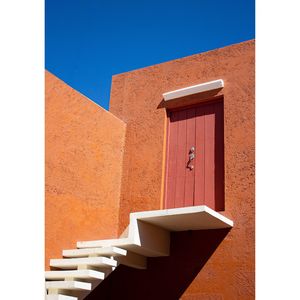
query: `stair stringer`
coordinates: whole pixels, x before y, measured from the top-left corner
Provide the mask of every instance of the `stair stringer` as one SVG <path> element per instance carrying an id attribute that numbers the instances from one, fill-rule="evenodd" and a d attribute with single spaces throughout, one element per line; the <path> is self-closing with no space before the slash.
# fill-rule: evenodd
<path id="1" fill-rule="evenodd" d="M 131 213 L 127 236 L 116 239 L 111 239 L 88 241 L 77 241 L 77 249 L 65 251 L 65 253 L 75 253 L 83 249 L 85 260 L 76 259 L 77 265 L 77 270 L 90 270 L 101 271 L 106 277 L 115 269 L 117 265 L 122 264 L 135 268 L 144 269 L 147 267 L 147 257 L 169 256 L 170 247 L 170 231 L 178 231 L 207 229 L 228 228 L 233 227 L 233 222 L 227 218 L 204 205 L 200 206 L 161 210 Z M 90 278 L 84 278 L 79 280 L 74 276 L 71 278 L 66 276 L 65 281 L 69 281 L 69 286 L 76 286 L 75 282 L 79 281 L 92 283 L 90 290 L 65 290 L 55 289 L 52 284 L 52 296 L 46 295 L 47 300 L 54 299 L 56 294 L 58 299 L 65 297 L 60 295 L 74 296 L 74 300 L 82 300 L 101 283 L 102 279 Z M 60 260 L 49 260 L 56 263 L 56 267 L 66 268 L 66 261 L 69 260 L 67 264 L 71 265 L 74 271 L 74 262 L 75 258 L 67 258 Z M 105 265 L 105 261 L 109 260 L 94 259 L 96 255 L 95 248 L 100 248 L 99 252 L 104 253 L 102 256 L 107 257 L 116 261 Z M 61 281 L 58 281 L 57 286 L 62 286 Z M 80 265 L 80 261 L 85 262 Z M 97 261 L 101 262 L 98 266 Z"/>

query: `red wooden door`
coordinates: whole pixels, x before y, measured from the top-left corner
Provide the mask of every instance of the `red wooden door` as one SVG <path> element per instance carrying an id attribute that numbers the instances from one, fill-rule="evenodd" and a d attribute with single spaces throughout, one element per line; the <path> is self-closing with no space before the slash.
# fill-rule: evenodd
<path id="1" fill-rule="evenodd" d="M 167 159 L 166 176 L 165 199 L 165 207 L 169 208 L 202 205 L 206 205 L 215 210 L 224 210 L 224 152 L 223 119 L 223 102 L 212 102 L 214 103 L 201 104 L 191 107 L 178 110 L 168 111 L 168 136 Z"/>

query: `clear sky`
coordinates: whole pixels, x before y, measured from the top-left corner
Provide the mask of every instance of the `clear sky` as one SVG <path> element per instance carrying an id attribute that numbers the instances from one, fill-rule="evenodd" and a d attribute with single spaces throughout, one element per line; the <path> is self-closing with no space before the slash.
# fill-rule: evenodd
<path id="1" fill-rule="evenodd" d="M 123 0 L 46 0 L 46 47 L 46 69 L 95 102 L 108 110 L 112 75 L 206 51 L 255 38 L 255 0 L 160 0 L 145 1 Z"/>

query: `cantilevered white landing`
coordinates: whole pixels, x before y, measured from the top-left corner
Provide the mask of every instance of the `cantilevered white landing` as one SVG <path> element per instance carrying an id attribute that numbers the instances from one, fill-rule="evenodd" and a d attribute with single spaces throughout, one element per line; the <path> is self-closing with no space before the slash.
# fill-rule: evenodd
<path id="1" fill-rule="evenodd" d="M 139 212 L 131 214 L 131 216 L 137 219 L 148 223 L 165 229 L 171 231 L 201 230 L 210 229 L 214 229 L 229 228 L 233 227 L 233 221 L 227 218 L 206 206 L 202 205 L 203 206 L 196 206 L 152 211 Z"/>
<path id="2" fill-rule="evenodd" d="M 212 229 L 231 228 L 233 225 L 233 221 L 204 205 L 196 206 L 170 209 L 150 211 L 138 212 L 130 214 L 130 221 L 128 234 L 127 238 L 114 239 L 77 242 L 77 248 L 83 248 L 104 247 L 113 246 L 132 251 L 138 254 L 150 257 L 163 256 L 169 255 L 169 246 L 170 240 L 169 231 L 175 231 L 198 230 Z"/>

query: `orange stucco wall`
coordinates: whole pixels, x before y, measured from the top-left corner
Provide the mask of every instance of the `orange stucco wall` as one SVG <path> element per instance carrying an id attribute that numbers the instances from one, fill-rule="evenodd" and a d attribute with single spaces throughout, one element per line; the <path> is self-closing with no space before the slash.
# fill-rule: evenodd
<path id="1" fill-rule="evenodd" d="M 241 300 L 254 299 L 254 270 L 255 266 L 254 229 L 255 204 L 254 197 L 254 172 L 255 156 L 254 115 L 255 111 L 254 98 L 255 73 L 254 69 L 255 57 L 255 45 L 253 40 L 223 48 L 114 76 L 112 83 L 110 111 L 127 124 L 126 141 L 121 195 L 119 223 L 119 234 L 127 227 L 129 212 L 163 208 L 163 185 L 165 157 L 166 105 L 162 98 L 162 93 L 173 90 L 216 79 L 224 79 L 225 86 L 223 90 L 212 96 L 223 95 L 224 101 L 225 177 L 225 209 L 224 214 L 235 222 L 234 227 L 216 249 L 210 258 L 193 280 L 182 296 L 183 300 L 206 299 L 216 299 Z M 200 99 L 190 97 L 187 103 L 192 103 Z M 181 105 L 179 101 L 174 101 L 168 105 Z"/>
<path id="2" fill-rule="evenodd" d="M 255 229 L 254 225 L 255 209 L 254 190 L 255 146 L 254 125 L 255 44 L 253 40 L 242 43 L 118 75 L 113 77 L 109 113 L 93 103 L 48 72 L 46 74 L 46 267 L 50 258 L 60 257 L 62 249 L 73 248 L 77 240 L 87 240 L 117 237 L 127 227 L 130 212 L 163 208 L 166 135 L 166 108 L 199 102 L 208 98 L 222 96 L 224 100 L 225 176 L 225 212 L 220 212 L 234 221 L 234 228 L 229 232 L 220 230 L 171 233 L 171 256 L 148 259 L 148 270 L 140 270 L 119 266 L 87 299 L 130 299 L 243 300 L 254 299 L 254 272 L 255 264 L 254 245 Z M 194 96 L 165 103 L 161 93 L 220 78 L 224 80 L 225 86 L 223 90 L 201 96 Z"/>
<path id="3" fill-rule="evenodd" d="M 76 241 L 83 240 L 117 237 L 118 231 L 119 205 L 124 142 L 125 141 L 126 124 L 70 87 L 50 73 L 46 71 L 46 114 L 45 118 L 46 124 L 46 171 L 45 234 L 46 238 L 45 245 L 46 250 L 45 257 L 46 268 L 48 268 L 50 258 L 60 258 L 62 250 L 76 248 Z"/>

